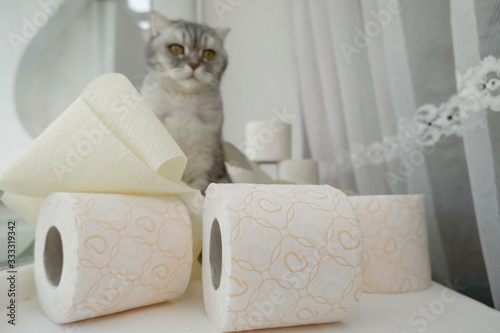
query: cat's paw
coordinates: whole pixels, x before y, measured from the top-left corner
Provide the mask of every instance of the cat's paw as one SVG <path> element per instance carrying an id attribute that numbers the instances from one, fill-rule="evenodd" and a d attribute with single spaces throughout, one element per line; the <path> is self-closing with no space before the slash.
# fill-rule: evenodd
<path id="1" fill-rule="evenodd" d="M 196 178 L 188 184 L 190 186 L 199 190 L 204 194 L 206 189 L 210 183 L 207 178 L 202 177 L 198 177 Z"/>

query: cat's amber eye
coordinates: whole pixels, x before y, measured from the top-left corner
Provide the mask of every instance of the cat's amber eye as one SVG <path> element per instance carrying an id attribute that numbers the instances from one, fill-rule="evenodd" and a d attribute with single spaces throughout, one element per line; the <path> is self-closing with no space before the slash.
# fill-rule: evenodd
<path id="1" fill-rule="evenodd" d="M 178 56 L 184 54 L 184 48 L 180 45 L 176 44 L 172 44 L 168 46 L 169 51 L 173 54 Z"/>
<path id="2" fill-rule="evenodd" d="M 206 50 L 204 50 L 202 54 L 203 60 L 204 58 L 207 62 L 208 61 L 212 60 L 215 56 L 215 51 L 208 49 Z"/>

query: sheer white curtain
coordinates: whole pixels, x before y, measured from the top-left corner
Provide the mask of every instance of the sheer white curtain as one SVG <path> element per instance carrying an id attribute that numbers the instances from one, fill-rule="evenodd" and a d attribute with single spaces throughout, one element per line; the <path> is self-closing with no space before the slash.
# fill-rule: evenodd
<path id="1" fill-rule="evenodd" d="M 493 294 L 498 293 L 499 262 L 489 255 L 491 236 L 482 228 L 482 224 L 498 227 L 498 185 L 499 155 L 494 143 L 500 126 L 489 118 L 498 118 L 498 113 L 484 112 L 482 124 L 490 131 L 468 128 L 473 117 L 463 117 L 461 98 L 457 94 L 456 71 L 463 73 L 469 68 L 476 66 L 485 55 L 479 53 L 480 47 L 474 48 L 473 55 L 461 60 L 457 53 L 471 52 L 472 38 L 476 43 L 487 33 L 476 27 L 479 23 L 467 23 L 464 17 L 475 20 L 478 9 L 468 11 L 454 1 L 444 0 L 395 1 L 390 0 L 293 0 L 294 35 L 300 74 L 302 108 L 306 140 L 306 155 L 320 161 L 321 181 L 342 188 L 352 189 L 361 194 L 424 194 L 426 199 L 427 219 L 433 277 L 438 282 L 452 284 L 460 291 L 487 302 L 489 296 L 483 252 L 485 256 Z M 489 53 L 500 51 L 500 42 L 491 46 L 492 41 L 485 41 Z M 500 5 L 499 1 L 485 1 L 498 10 Z M 469 7 L 480 6 L 473 1 L 464 0 L 456 2 L 470 2 Z M 486 28 L 493 19 L 485 17 L 483 24 Z"/>
<path id="2" fill-rule="evenodd" d="M 464 130 L 463 134 L 466 158 L 472 187 L 472 192 L 484 258 L 496 308 L 500 309 L 500 178 L 500 103 L 500 2 L 492 0 L 475 1 L 471 0 L 451 1 L 454 50 L 461 111 L 467 119 L 464 123 Z"/>

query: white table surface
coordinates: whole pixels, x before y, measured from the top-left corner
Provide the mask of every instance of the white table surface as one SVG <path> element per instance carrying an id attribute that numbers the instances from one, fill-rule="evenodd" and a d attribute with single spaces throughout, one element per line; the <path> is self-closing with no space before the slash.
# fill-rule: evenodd
<path id="1" fill-rule="evenodd" d="M 393 332 L 398 333 L 431 332 L 465 332 L 469 333 L 492 332 L 500 333 L 500 312 L 490 308 L 474 300 L 459 294 L 437 283 L 433 283 L 429 289 L 419 292 L 400 294 L 363 294 L 356 312 L 342 322 L 329 324 L 263 330 L 255 331 L 260 333 L 271 332 L 339 332 Z M 117 332 L 121 333 L 134 332 L 217 332 L 207 317 L 203 306 L 201 280 L 194 280 L 184 295 L 175 301 L 136 309 L 120 313 L 83 321 L 71 324 L 59 325 L 52 323 L 43 313 L 38 303 L 36 293 L 18 305 L 16 326 L 8 325 L 5 314 L 1 315 L 0 332 L 58 332 L 73 333 L 96 332 Z M 428 320 L 418 312 L 428 310 Z"/>

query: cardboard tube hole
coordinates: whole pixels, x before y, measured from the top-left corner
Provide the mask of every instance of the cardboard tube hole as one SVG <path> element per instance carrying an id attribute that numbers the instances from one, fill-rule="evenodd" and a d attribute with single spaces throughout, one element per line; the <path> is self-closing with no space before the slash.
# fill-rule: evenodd
<path id="1" fill-rule="evenodd" d="M 213 285 L 216 291 L 220 284 L 222 265 L 222 244 L 221 237 L 220 226 L 216 218 L 212 225 L 210 237 L 209 260 L 210 264 L 211 276 Z"/>
<path id="2" fill-rule="evenodd" d="M 57 287 L 59 285 L 62 273 L 63 263 L 63 249 L 61 236 L 59 230 L 53 226 L 48 230 L 45 242 L 44 259 L 44 264 L 45 270 L 47 277 L 52 284 L 52 285 Z"/>

